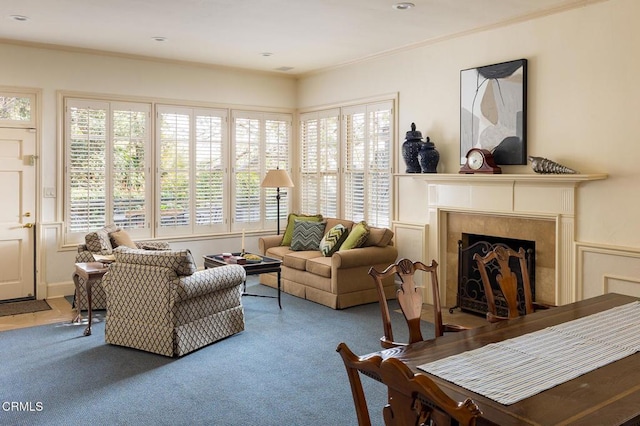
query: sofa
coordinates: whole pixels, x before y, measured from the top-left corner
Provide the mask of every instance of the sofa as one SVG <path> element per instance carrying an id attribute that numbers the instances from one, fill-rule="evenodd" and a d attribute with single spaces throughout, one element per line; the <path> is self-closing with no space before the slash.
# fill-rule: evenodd
<path id="1" fill-rule="evenodd" d="M 237 265 L 229 265 L 198 271 L 194 260 L 189 250 L 170 251 L 152 251 L 120 247 L 114 250 L 115 261 L 110 266 L 102 281 L 107 298 L 107 308 L 105 324 L 105 343 L 128 347 L 172 357 L 181 356 L 244 330 L 244 312 L 241 300 L 242 286 L 246 278 L 244 267 Z"/>
<path id="2" fill-rule="evenodd" d="M 161 241 L 132 241 L 125 231 L 114 225 L 108 225 L 98 230 L 91 232 L 85 235 L 85 243 L 77 245 L 77 252 L 75 258 L 76 263 L 92 262 L 102 260 L 113 260 L 113 250 L 122 245 L 134 248 L 153 250 L 169 250 L 170 247 L 168 243 Z M 100 310 L 106 309 L 106 296 L 102 284 L 102 280 L 95 280 L 92 285 L 92 310 Z M 78 277 L 79 281 L 79 286 L 75 289 L 74 302 L 74 307 L 77 306 L 81 310 L 87 310 L 88 306 L 86 288 L 86 282 L 82 277 Z"/>
<path id="3" fill-rule="evenodd" d="M 382 270 L 397 260 L 398 252 L 393 243 L 393 232 L 387 228 L 367 227 L 369 232 L 359 248 L 339 249 L 325 256 L 320 249 L 302 250 L 294 250 L 288 240 L 283 243 L 293 223 L 299 222 L 294 215 L 290 215 L 285 233 L 281 235 L 267 236 L 259 238 L 259 249 L 262 255 L 282 260 L 281 283 L 283 292 L 336 309 L 341 309 L 366 303 L 379 302 L 375 283 L 367 273 L 371 267 Z M 317 217 L 324 223 L 323 240 L 327 238 L 329 231 L 335 229 L 337 225 L 341 225 L 350 233 L 357 225 L 353 221 L 334 218 Z M 384 282 L 385 295 L 388 299 L 395 298 L 396 287 L 392 276 Z M 272 287 L 277 287 L 277 274 L 260 274 L 260 283 Z"/>

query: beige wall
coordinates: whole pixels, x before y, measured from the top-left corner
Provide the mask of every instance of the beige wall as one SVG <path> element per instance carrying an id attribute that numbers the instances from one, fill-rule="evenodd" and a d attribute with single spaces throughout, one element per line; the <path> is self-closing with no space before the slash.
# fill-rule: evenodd
<path id="1" fill-rule="evenodd" d="M 39 237 L 37 298 L 65 295 L 72 292 L 71 275 L 75 247 L 62 247 L 61 187 L 61 146 L 58 137 L 58 117 L 57 104 L 59 91 L 132 97 L 162 102 L 194 103 L 204 105 L 221 105 L 242 108 L 260 107 L 281 111 L 295 111 L 297 81 L 288 76 L 220 68 L 142 60 L 113 56 L 29 47 L 0 43 L 0 86 L 39 89 L 42 105 L 40 130 L 38 194 L 42 194 L 42 187 L 56 187 L 58 198 L 39 197 L 38 233 Z M 190 248 L 201 266 L 202 255 L 226 251 L 235 245 L 239 246 L 239 237 L 234 235 L 228 238 L 171 242 L 174 248 Z M 247 241 L 248 249 L 257 250 L 257 242 L 255 236 Z"/>
<path id="2" fill-rule="evenodd" d="M 640 230 L 640 168 L 635 164 L 640 155 L 637 112 L 640 108 L 640 87 L 638 83 L 640 32 L 637 19 L 640 14 L 640 0 L 609 0 L 553 15 L 425 45 L 393 55 L 307 76 L 300 81 L 298 92 L 298 108 L 307 108 L 387 93 L 397 93 L 399 101 L 398 130 L 395 152 L 396 173 L 404 173 L 405 165 L 399 154 L 405 133 L 414 121 L 422 133 L 431 137 L 441 155 L 440 172 L 457 173 L 459 169 L 459 72 L 463 69 L 523 58 L 528 59 L 528 154 L 548 158 L 584 173 L 609 173 L 607 180 L 584 183 L 577 189 L 574 257 L 577 265 L 566 265 L 575 276 L 577 299 L 615 291 L 640 297 Z M 423 183 L 407 177 L 398 176 L 395 181 L 395 226 L 397 247 L 403 247 L 403 257 L 431 259 L 427 243 L 420 247 L 415 241 L 428 241 L 432 232 L 427 205 L 427 192 Z M 503 166 L 504 173 L 534 173 L 528 166 Z"/>
<path id="3" fill-rule="evenodd" d="M 636 219 L 640 206 L 640 169 L 634 163 L 640 156 L 640 144 L 637 140 L 637 113 L 640 109 L 640 86 L 637 74 L 640 69 L 640 55 L 636 54 L 640 40 L 640 27 L 636 22 L 640 12 L 640 2 L 633 0 L 610 0 L 589 6 L 529 21 L 427 45 L 394 55 L 308 76 L 300 81 L 298 107 L 305 108 L 392 92 L 399 93 L 399 140 L 395 151 L 397 172 L 404 173 L 404 164 L 399 155 L 405 132 L 413 121 L 424 135 L 429 135 L 439 151 L 444 173 L 457 173 L 459 150 L 459 72 L 463 69 L 522 58 L 529 60 L 528 111 L 528 154 L 549 158 L 584 173 L 609 173 L 609 180 L 584 184 L 579 190 L 578 200 L 581 216 L 577 224 L 577 240 L 604 243 L 619 246 L 640 247 L 640 221 Z M 530 166 L 505 166 L 503 173 L 532 173 Z"/>

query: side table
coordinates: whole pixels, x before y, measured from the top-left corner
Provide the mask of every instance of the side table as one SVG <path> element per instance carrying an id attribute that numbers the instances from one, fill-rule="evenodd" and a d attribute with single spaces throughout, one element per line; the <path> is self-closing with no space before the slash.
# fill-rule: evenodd
<path id="1" fill-rule="evenodd" d="M 84 333 L 85 337 L 91 335 L 92 315 L 92 286 L 93 282 L 103 277 L 108 270 L 108 265 L 101 262 L 89 262 L 85 263 L 75 263 L 75 270 L 72 276 L 76 289 L 77 294 L 80 286 L 79 277 L 82 277 L 85 281 L 87 297 L 88 313 L 88 323 Z M 81 321 L 82 318 L 79 301 L 76 301 L 77 314 L 73 321 L 74 323 Z"/>

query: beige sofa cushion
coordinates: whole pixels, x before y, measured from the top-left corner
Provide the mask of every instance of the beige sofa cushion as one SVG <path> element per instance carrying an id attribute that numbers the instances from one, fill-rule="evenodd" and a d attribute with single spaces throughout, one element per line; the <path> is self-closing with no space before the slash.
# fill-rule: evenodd
<path id="1" fill-rule="evenodd" d="M 312 274 L 321 276 L 327 278 L 331 278 L 331 257 L 321 256 L 323 257 L 312 258 L 307 260 L 306 265 L 306 270 Z"/>
<path id="2" fill-rule="evenodd" d="M 332 228 L 336 225 L 338 224 L 342 224 L 346 229 L 350 231 L 354 223 L 353 221 L 340 219 L 332 218 L 325 218 L 326 222 L 326 229 L 327 231 Z"/>
<path id="3" fill-rule="evenodd" d="M 289 246 L 275 246 L 277 247 L 272 247 L 268 249 L 265 253 L 266 256 L 278 259 L 283 260 L 284 257 L 290 253 L 292 253 L 292 251 Z"/>
<path id="4" fill-rule="evenodd" d="M 291 268 L 303 271 L 307 270 L 306 269 L 306 264 L 308 259 L 319 257 L 323 257 L 320 251 L 300 251 L 296 252 L 292 251 L 283 258 L 283 265 Z"/>
<path id="5" fill-rule="evenodd" d="M 394 234 L 390 229 L 386 228 L 382 228 L 370 227 L 369 230 L 370 231 L 368 237 L 363 246 L 365 247 L 372 246 L 377 246 L 384 247 L 390 244 Z"/>

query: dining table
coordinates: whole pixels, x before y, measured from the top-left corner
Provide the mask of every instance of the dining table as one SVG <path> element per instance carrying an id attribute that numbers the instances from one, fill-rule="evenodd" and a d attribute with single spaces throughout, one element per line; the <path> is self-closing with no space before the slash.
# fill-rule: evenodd
<path id="1" fill-rule="evenodd" d="M 624 340 L 636 340 L 633 336 L 625 337 L 624 331 L 633 323 L 637 328 L 640 317 L 623 313 L 623 318 L 612 317 L 609 313 L 630 306 L 640 310 L 639 298 L 627 295 L 610 293 L 551 308 L 505 321 L 489 324 L 462 332 L 449 334 L 433 339 L 379 351 L 368 355 L 378 355 L 384 359 L 394 357 L 404 362 L 416 373 L 427 374 L 446 393 L 456 401 L 472 398 L 483 413 L 477 424 L 521 425 L 640 425 L 640 352 L 629 348 L 614 360 L 602 365 L 598 364 L 600 353 L 613 345 L 605 342 L 602 349 L 591 355 L 589 341 L 574 343 L 583 332 L 605 337 L 612 335 L 623 342 L 614 342 L 625 347 Z M 532 351 L 546 352 L 545 339 L 537 336 L 549 334 L 559 328 L 571 330 L 571 324 L 587 321 L 587 331 L 578 331 L 573 334 L 553 333 L 559 353 L 558 365 L 571 365 L 574 358 L 576 365 L 588 366 L 593 358 L 593 370 L 576 372 L 577 377 L 555 384 L 556 372 L 541 374 L 551 380 L 548 388 L 521 399 L 506 403 L 496 401 L 494 396 L 489 397 L 427 372 L 433 366 L 488 349 L 495 350 L 519 339 L 530 337 L 528 345 Z M 489 379 L 489 389 L 493 380 L 509 382 L 509 377 L 499 377 L 520 368 L 528 374 L 537 369 L 535 361 L 516 363 L 517 357 L 505 352 L 500 361 L 504 366 L 505 373 L 500 373 L 501 368 L 485 375 L 479 366 L 475 372 L 479 378 Z M 527 378 L 521 387 L 527 388 Z M 552 360 L 554 355 L 545 354 Z"/>

